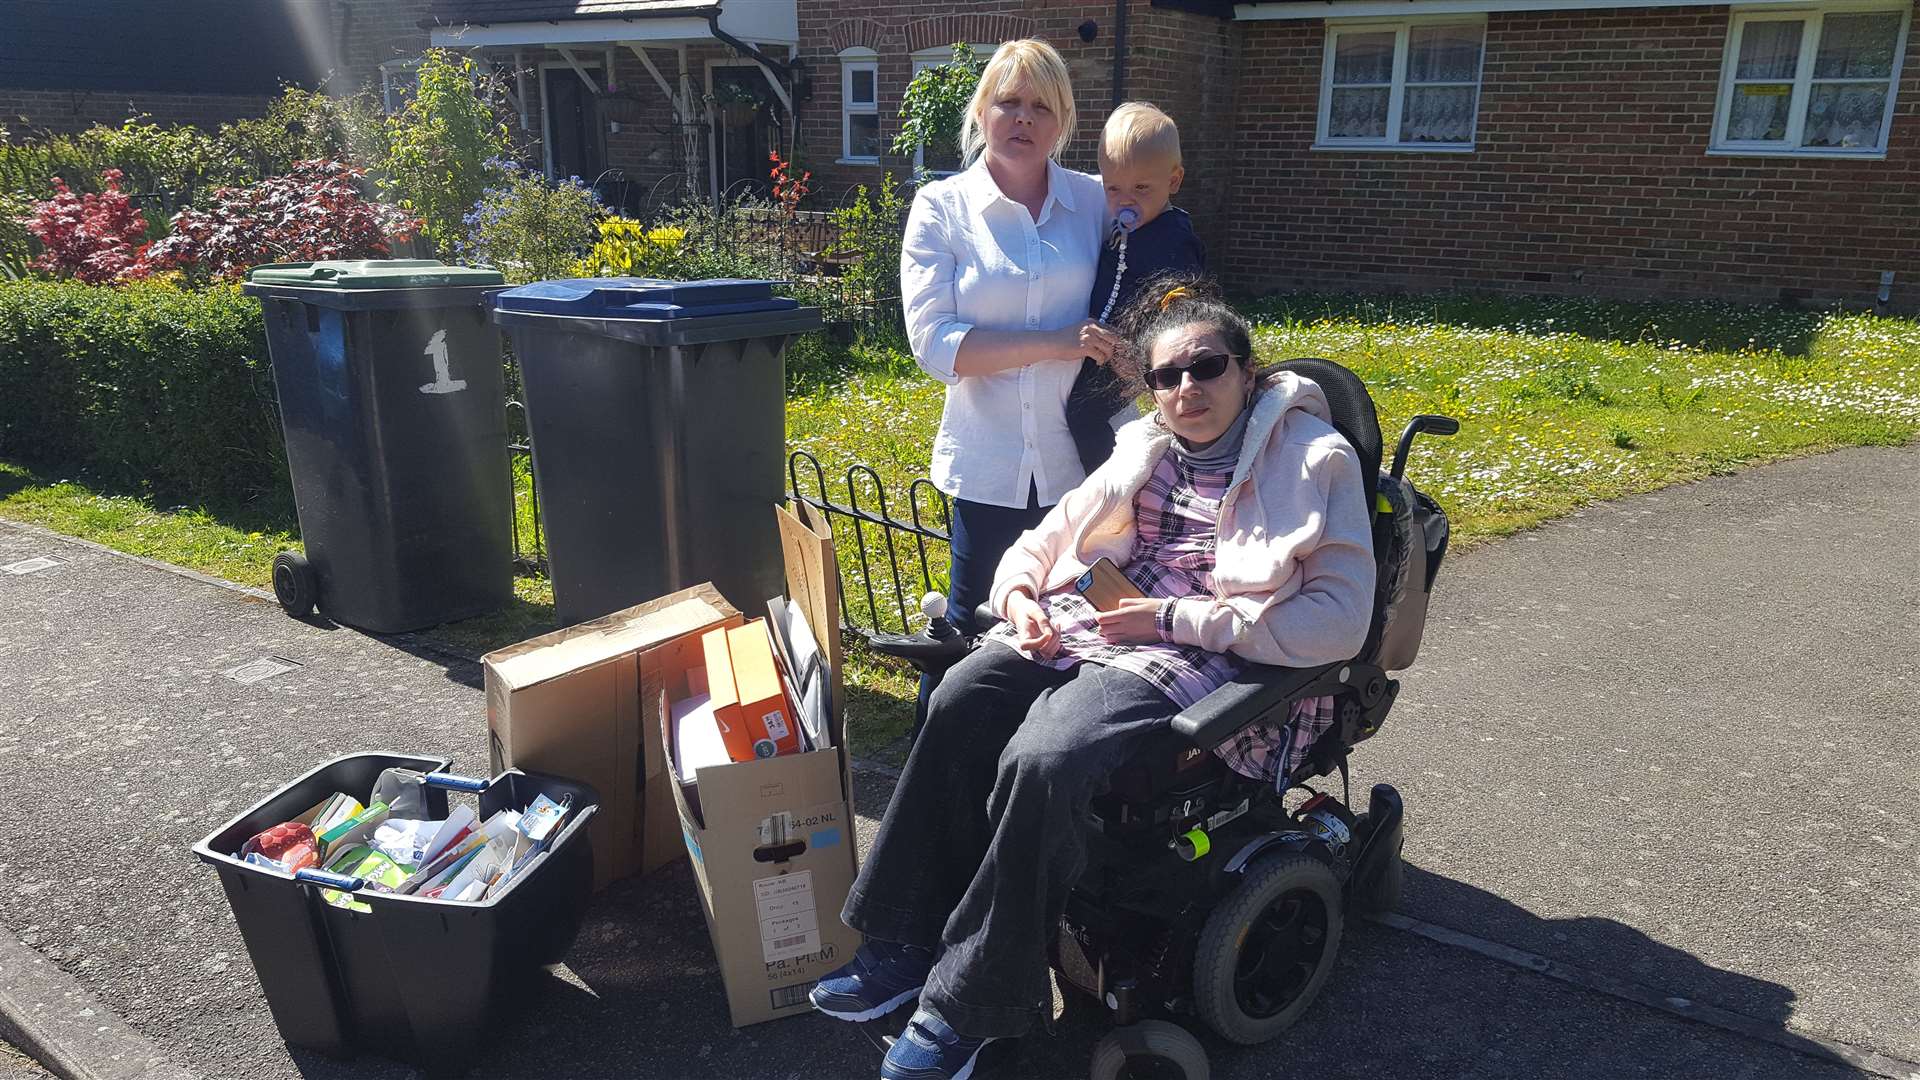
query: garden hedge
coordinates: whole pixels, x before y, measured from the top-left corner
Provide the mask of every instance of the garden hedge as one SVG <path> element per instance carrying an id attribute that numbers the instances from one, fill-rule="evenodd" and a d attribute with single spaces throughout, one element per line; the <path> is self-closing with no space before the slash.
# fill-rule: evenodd
<path id="1" fill-rule="evenodd" d="M 287 482 L 260 306 L 233 286 L 189 291 L 159 281 L 109 287 L 32 279 L 0 282 L 0 457 L 41 469 L 80 469 L 97 482 L 140 490 L 159 498 L 227 505 L 264 496 L 284 499 Z"/>

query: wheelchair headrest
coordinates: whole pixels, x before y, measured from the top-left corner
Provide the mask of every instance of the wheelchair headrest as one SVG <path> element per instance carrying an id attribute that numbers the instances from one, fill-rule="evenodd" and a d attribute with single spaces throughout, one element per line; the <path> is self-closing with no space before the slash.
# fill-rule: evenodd
<path id="1" fill-rule="evenodd" d="M 1274 365 L 1274 370 L 1291 372 L 1320 386 L 1329 404 L 1335 428 L 1353 447 L 1360 457 L 1365 499 L 1369 521 L 1375 516 L 1377 485 L 1383 449 L 1383 443 L 1374 406 L 1363 382 L 1352 371 L 1333 361 L 1319 358 L 1297 358 Z"/>

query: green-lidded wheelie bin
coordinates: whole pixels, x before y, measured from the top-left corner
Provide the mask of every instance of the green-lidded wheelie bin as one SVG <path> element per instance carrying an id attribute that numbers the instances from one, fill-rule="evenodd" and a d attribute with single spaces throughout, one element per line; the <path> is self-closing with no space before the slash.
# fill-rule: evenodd
<path id="1" fill-rule="evenodd" d="M 776 517 L 768 509 L 784 500 L 785 412 L 784 354 L 792 336 L 822 327 L 820 310 L 772 294 L 772 282 L 732 279 L 683 282 L 638 278 L 550 280 L 498 293 L 494 319 L 509 332 L 519 365 L 559 624 L 572 625 L 708 580 L 741 611 L 757 611 L 786 588 Z"/>
<path id="2" fill-rule="evenodd" d="M 318 610 L 338 623 L 381 634 L 414 630 L 494 610 L 511 600 L 513 500 L 500 335 L 490 321 L 490 299 L 504 284 L 499 272 L 422 260 L 362 260 L 267 265 L 253 269 L 244 291 L 261 299 L 305 556 L 285 552 L 274 560 L 274 588 L 283 607 L 298 618 Z"/>

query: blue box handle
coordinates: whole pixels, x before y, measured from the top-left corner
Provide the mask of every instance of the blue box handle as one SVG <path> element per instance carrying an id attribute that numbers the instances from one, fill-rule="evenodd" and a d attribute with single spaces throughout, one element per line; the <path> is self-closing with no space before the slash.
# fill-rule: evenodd
<path id="1" fill-rule="evenodd" d="M 299 881 L 319 885 L 346 892 L 356 892 L 365 886 L 365 879 L 361 877 L 353 877 L 328 871 L 307 868 L 295 871 L 294 878 Z"/>
<path id="2" fill-rule="evenodd" d="M 430 786 L 475 793 L 483 793 L 491 787 L 494 782 L 490 779 L 470 778 L 441 773 L 427 773 L 423 781 Z"/>

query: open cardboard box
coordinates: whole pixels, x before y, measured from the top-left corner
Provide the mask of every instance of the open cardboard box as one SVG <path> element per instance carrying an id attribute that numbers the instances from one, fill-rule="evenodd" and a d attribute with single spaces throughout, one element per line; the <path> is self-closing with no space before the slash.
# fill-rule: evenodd
<path id="1" fill-rule="evenodd" d="M 699 768 L 690 776 L 677 775 L 673 723 L 662 723 L 658 737 L 672 778 L 670 786 L 725 985 L 732 1022 L 738 1027 L 808 1011 L 807 991 L 824 974 L 845 963 L 860 943 L 859 935 L 841 922 L 840 913 L 857 867 L 849 766 L 844 744 L 837 565 L 829 529 L 812 508 L 796 502 L 797 515 L 777 508 L 790 602 L 805 616 L 820 647 L 828 681 L 830 748 Z M 646 685 L 654 716 L 669 717 L 672 703 L 699 689 L 688 674 L 705 663 L 699 637 L 681 637 L 658 650 L 660 681 Z"/>
<path id="2" fill-rule="evenodd" d="M 590 825 L 597 891 L 615 880 L 645 874 L 681 857 L 685 850 L 659 731 L 663 724 L 654 711 L 661 682 L 668 651 L 713 627 L 739 625 L 743 619 L 711 585 L 701 585 L 486 654 L 484 662 L 492 772 L 518 767 L 586 782 L 602 795 L 600 809 Z"/>

